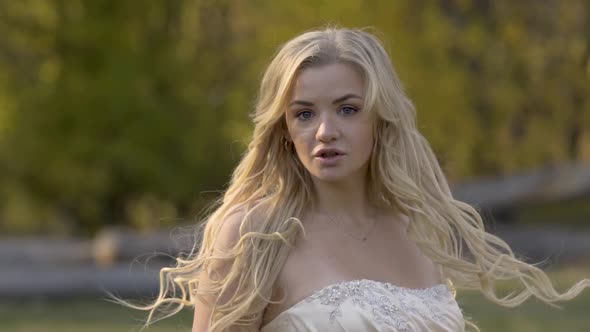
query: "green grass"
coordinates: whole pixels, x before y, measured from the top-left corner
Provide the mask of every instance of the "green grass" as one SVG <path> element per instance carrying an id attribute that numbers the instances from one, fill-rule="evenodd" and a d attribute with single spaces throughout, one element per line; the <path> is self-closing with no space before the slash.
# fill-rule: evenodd
<path id="1" fill-rule="evenodd" d="M 121 306 L 97 299 L 80 298 L 72 300 L 39 300 L 22 302 L 9 302 L 2 301 L 0 305 L 0 330 L 4 332 L 125 332 L 139 331 L 145 319 L 145 312 L 128 309 Z M 188 309 L 180 314 L 154 324 L 146 332 L 158 332 L 189 331 L 192 323 L 192 314 Z"/>
<path id="2" fill-rule="evenodd" d="M 0 331 L 7 332 L 126 332 L 138 331 L 145 317 L 143 312 L 131 310 L 105 301 L 93 299 L 75 299 L 75 300 L 0 301 Z M 574 300 L 560 304 L 563 310 L 553 308 L 534 299 L 530 299 L 518 308 L 505 308 L 492 304 L 475 292 L 458 292 L 457 300 L 465 315 L 471 318 L 480 328 L 482 332 L 500 331 L 505 332 L 532 332 L 555 331 L 580 332 L 590 330 L 590 288 L 586 290 Z M 582 278 L 590 278 L 590 266 L 569 268 L 549 272 L 558 290 L 563 291 Z M 152 325 L 146 332 L 157 332 L 190 331 L 192 320 L 192 312 L 188 309 L 178 315 Z"/>
<path id="3" fill-rule="evenodd" d="M 480 328 L 482 332 L 501 331 L 535 332 L 552 331 L 585 332 L 590 331 L 590 288 L 586 288 L 578 297 L 570 301 L 557 303 L 562 309 L 554 308 L 534 298 L 530 298 L 520 306 L 513 308 L 501 307 L 488 301 L 478 293 L 470 291 L 460 292 L 456 298 L 465 315 Z M 557 290 L 563 292 L 570 288 L 576 282 L 584 278 L 590 278 L 590 266 L 584 265 L 547 271 Z M 507 295 L 511 291 L 505 283 L 499 290 L 500 296 Z"/>
<path id="4" fill-rule="evenodd" d="M 532 300 L 516 308 L 505 308 L 496 306 L 484 300 L 481 296 L 475 295 L 466 296 L 459 302 L 466 316 L 470 316 L 471 320 L 479 326 L 482 332 L 491 331 L 508 331 L 531 332 L 549 331 L 588 332 L 590 324 L 590 295 L 588 290 L 586 293 L 562 306 L 563 310 L 555 309 L 535 300 Z"/>

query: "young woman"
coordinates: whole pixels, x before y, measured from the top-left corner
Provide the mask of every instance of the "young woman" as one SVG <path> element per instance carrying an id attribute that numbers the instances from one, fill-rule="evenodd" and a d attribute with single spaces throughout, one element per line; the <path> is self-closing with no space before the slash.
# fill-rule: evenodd
<path id="1" fill-rule="evenodd" d="M 362 30 L 328 29 L 304 33 L 283 45 L 270 64 L 263 78 L 253 118 L 255 125 L 252 141 L 233 175 L 229 188 L 205 223 L 203 238 L 197 254 L 178 260 L 177 267 L 162 269 L 162 286 L 159 298 L 145 309 L 150 310 L 149 323 L 155 310 L 162 305 L 178 304 L 169 316 L 186 306 L 194 306 L 193 331 L 463 331 L 466 324 L 476 329 L 475 325 L 465 319 L 454 297 L 454 289 L 477 289 L 491 301 L 504 306 L 515 306 L 534 296 L 548 303 L 572 299 L 590 284 L 590 280 L 583 280 L 563 294 L 557 293 L 544 271 L 518 259 L 504 241 L 486 232 L 480 215 L 469 205 L 454 199 L 430 146 L 417 129 L 414 106 L 405 94 L 384 48 L 374 36 Z M 495 281 L 514 279 L 523 287 L 516 293 L 500 299 L 495 291 Z"/>

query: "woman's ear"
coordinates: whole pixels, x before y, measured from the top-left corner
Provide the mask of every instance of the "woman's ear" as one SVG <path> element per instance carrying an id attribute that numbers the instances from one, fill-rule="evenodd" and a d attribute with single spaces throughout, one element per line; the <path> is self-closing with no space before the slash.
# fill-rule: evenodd
<path id="1" fill-rule="evenodd" d="M 288 133 L 288 128 L 286 123 L 286 119 L 284 117 L 280 127 L 280 133 L 285 141 L 292 142 L 292 141 L 289 131 Z"/>

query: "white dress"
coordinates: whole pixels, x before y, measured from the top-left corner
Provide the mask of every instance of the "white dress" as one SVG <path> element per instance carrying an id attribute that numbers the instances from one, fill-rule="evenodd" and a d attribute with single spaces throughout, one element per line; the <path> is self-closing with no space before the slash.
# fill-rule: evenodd
<path id="1" fill-rule="evenodd" d="M 358 331 L 393 332 L 463 332 L 465 327 L 464 318 L 451 290 L 446 284 L 439 284 L 431 287 L 416 289 L 400 287 L 386 282 L 364 279 L 344 281 L 324 287 L 281 313 L 262 328 L 260 332 L 301 332 L 305 331 L 314 332 L 354 332 Z"/>

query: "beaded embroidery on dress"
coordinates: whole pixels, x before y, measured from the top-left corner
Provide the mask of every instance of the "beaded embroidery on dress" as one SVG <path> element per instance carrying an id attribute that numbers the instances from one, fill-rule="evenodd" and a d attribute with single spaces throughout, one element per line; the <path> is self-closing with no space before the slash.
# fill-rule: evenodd
<path id="1" fill-rule="evenodd" d="M 453 294 L 447 285 L 440 284 L 427 288 L 414 289 L 401 287 L 389 283 L 365 279 L 344 281 L 324 287 L 280 314 L 262 328 L 261 332 L 275 332 L 280 331 L 293 332 L 312 331 L 349 332 L 356 331 L 395 332 L 463 332 L 465 324 L 463 314 L 456 301 Z"/>

